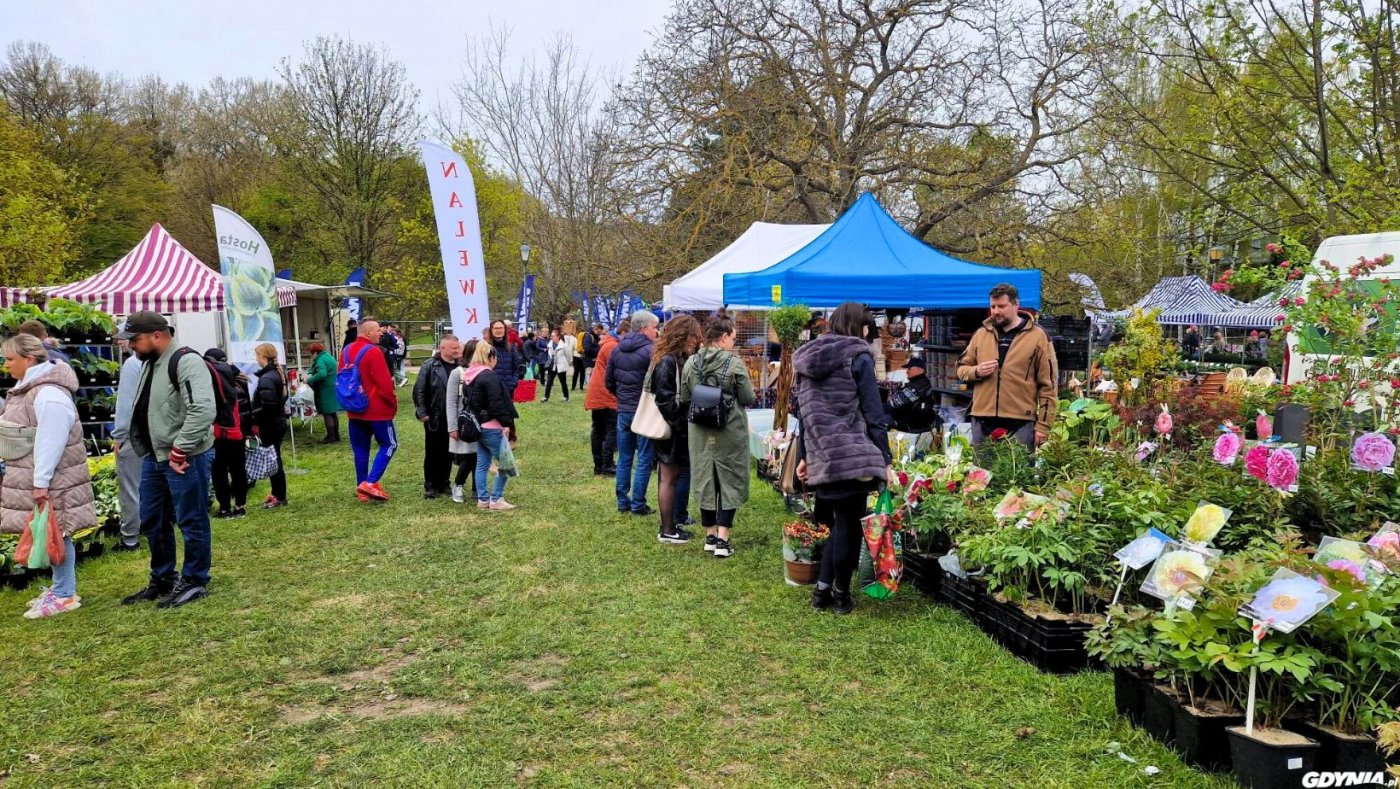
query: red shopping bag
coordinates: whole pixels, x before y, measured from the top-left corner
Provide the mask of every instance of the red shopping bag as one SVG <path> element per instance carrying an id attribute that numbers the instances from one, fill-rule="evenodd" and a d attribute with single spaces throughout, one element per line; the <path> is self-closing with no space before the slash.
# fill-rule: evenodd
<path id="1" fill-rule="evenodd" d="M 876 599 L 884 599 L 890 597 L 898 590 L 902 573 L 902 557 L 899 516 L 895 512 L 892 494 L 887 490 L 881 492 L 873 514 L 862 520 L 865 541 L 870 553 L 875 581 L 863 588 L 867 595 Z"/>
<path id="2" fill-rule="evenodd" d="M 513 394 L 513 400 L 517 403 L 535 402 L 537 394 L 537 381 L 533 380 L 521 380 L 517 384 Z"/>

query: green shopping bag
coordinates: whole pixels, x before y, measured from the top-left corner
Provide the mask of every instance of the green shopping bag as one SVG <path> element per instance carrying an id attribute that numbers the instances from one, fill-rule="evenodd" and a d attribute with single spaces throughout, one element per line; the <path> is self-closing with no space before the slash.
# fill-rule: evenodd
<path id="1" fill-rule="evenodd" d="M 894 505 L 892 493 L 886 488 L 878 497 L 874 512 L 862 520 L 863 534 L 868 550 L 874 582 L 862 585 L 867 596 L 877 599 L 888 599 L 898 590 L 902 573 L 902 541 L 900 537 L 901 519 Z"/>
<path id="2" fill-rule="evenodd" d="M 61 530 L 53 519 L 51 505 L 46 501 L 35 506 L 29 522 L 22 533 L 14 555 L 15 564 L 32 569 L 45 569 L 64 561 L 66 550 L 63 540 Z"/>

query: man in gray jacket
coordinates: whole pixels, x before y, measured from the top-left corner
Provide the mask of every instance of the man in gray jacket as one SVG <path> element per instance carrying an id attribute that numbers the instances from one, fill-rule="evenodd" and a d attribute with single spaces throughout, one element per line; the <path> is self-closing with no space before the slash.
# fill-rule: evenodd
<path id="1" fill-rule="evenodd" d="M 211 534 L 209 508 L 216 403 L 211 371 L 198 353 L 174 345 L 171 327 L 159 313 L 144 311 L 132 314 L 117 339 L 125 339 L 143 363 L 127 439 L 142 459 L 140 494 L 140 522 L 151 552 L 151 574 L 148 586 L 122 600 L 125 605 L 157 600 L 160 608 L 177 608 L 207 595 L 211 557 Z M 183 568 L 176 573 L 176 545 L 173 526 L 177 523 L 183 535 L 185 550 Z"/>
<path id="2" fill-rule="evenodd" d="M 115 422 L 112 433 L 115 447 L 119 502 L 121 512 L 120 539 L 113 550 L 119 551 L 138 550 L 140 533 L 139 492 L 141 477 L 142 459 L 136 452 L 128 438 L 142 366 L 140 358 L 133 353 L 122 363 L 118 384 Z M 119 341 L 124 350 L 129 349 L 127 341 Z"/>

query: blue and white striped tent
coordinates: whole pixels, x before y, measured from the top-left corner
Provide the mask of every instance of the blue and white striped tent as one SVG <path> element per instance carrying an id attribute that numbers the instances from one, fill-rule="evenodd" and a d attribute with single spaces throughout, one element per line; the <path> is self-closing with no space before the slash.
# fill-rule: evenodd
<path id="1" fill-rule="evenodd" d="M 1284 311 L 1279 302 L 1284 298 L 1291 299 L 1304 293 L 1305 289 L 1302 281 L 1293 281 L 1274 293 L 1268 294 L 1232 310 L 1228 310 L 1205 318 L 1201 323 L 1224 328 L 1257 329 L 1272 329 L 1281 324 L 1280 317 Z"/>
<path id="2" fill-rule="evenodd" d="M 1229 312 L 1243 306 L 1240 302 L 1215 291 L 1199 276 L 1182 276 L 1164 277 L 1146 294 L 1127 309 L 1108 313 L 1099 313 L 1100 319 L 1130 316 L 1134 310 L 1159 310 L 1157 323 L 1167 325 L 1182 325 L 1206 323 L 1216 314 Z"/>

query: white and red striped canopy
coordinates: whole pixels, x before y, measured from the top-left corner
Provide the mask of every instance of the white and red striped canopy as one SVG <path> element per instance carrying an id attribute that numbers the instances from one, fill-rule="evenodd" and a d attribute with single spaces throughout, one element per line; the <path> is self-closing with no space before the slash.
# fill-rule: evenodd
<path id="1" fill-rule="evenodd" d="M 166 313 L 224 311 L 225 293 L 223 277 L 182 246 L 159 224 L 155 224 L 144 238 L 126 255 L 104 271 L 75 283 L 50 289 L 48 295 L 94 305 L 113 315 L 127 315 L 143 309 Z M 278 286 L 277 293 L 279 307 L 296 305 L 295 289 Z"/>

